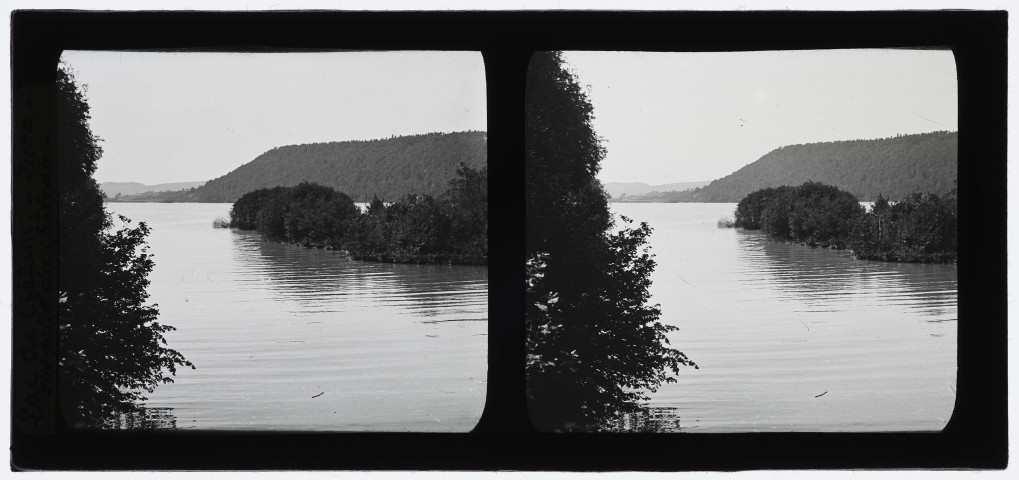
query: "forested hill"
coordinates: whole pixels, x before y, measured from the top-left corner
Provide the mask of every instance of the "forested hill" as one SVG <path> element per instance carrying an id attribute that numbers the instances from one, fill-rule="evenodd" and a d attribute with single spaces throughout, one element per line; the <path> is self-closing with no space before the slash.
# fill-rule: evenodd
<path id="1" fill-rule="evenodd" d="M 821 182 L 850 192 L 861 201 L 872 201 L 880 194 L 887 198 L 896 199 L 903 198 L 914 192 L 947 192 L 954 187 L 958 169 L 957 132 L 934 132 L 870 140 L 853 140 L 786 146 L 773 150 L 756 161 L 727 176 L 698 189 L 679 192 L 663 192 L 622 199 L 617 201 L 642 202 L 737 202 L 750 193 L 765 188 L 785 185 L 794 186 L 809 181 Z"/>
<path id="2" fill-rule="evenodd" d="M 193 192 L 186 201 L 203 202 L 234 202 L 243 194 L 261 188 L 298 185 L 302 182 L 312 182 L 330 187 L 347 194 L 356 201 L 369 201 L 374 195 L 389 202 L 410 193 L 439 195 L 447 188 L 461 162 L 477 170 L 487 163 L 486 132 L 471 131 L 452 133 L 435 133 L 376 140 L 320 143 L 277 147 L 260 155 L 250 162 L 221 177 L 211 180 Z"/>
<path id="3" fill-rule="evenodd" d="M 730 175 L 714 181 L 699 191 L 700 201 L 713 202 L 737 202 L 751 192 L 764 188 L 785 185 L 799 185 L 807 181 L 818 181 L 849 191 L 862 201 L 872 201 L 880 194 L 887 198 L 903 198 L 914 192 L 946 192 L 954 187 L 958 169 L 957 149 L 958 132 L 934 132 L 872 140 L 852 140 L 787 146 L 775 150 Z"/>

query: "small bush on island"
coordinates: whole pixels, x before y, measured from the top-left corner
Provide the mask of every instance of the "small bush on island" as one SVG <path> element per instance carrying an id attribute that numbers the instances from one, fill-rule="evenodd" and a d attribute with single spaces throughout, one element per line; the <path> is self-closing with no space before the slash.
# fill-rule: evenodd
<path id="1" fill-rule="evenodd" d="M 755 191 L 740 201 L 734 213 L 736 227 L 761 230 L 774 239 L 816 246 L 827 246 L 833 248 L 849 248 L 857 258 L 901 262 L 926 262 L 949 263 L 957 260 L 957 197 L 955 190 L 942 196 L 931 193 L 914 193 L 893 205 L 881 195 L 870 210 L 866 211 L 851 194 L 832 186 L 814 182 L 808 182 L 797 187 L 785 186 Z"/>
<path id="2" fill-rule="evenodd" d="M 213 228 L 229 228 L 231 223 L 227 220 L 223 218 L 218 218 L 213 221 Z"/>
<path id="3" fill-rule="evenodd" d="M 326 186 L 305 182 L 293 187 L 279 187 L 258 189 L 241 196 L 231 209 L 230 227 L 257 231 L 270 240 L 312 247 L 346 250 L 354 259 L 396 263 L 487 264 L 487 168 L 476 170 L 461 164 L 457 179 L 450 182 L 449 189 L 437 198 L 429 195 L 408 195 L 388 206 L 376 196 L 362 214 L 349 196 Z"/>
<path id="4" fill-rule="evenodd" d="M 729 218 L 723 217 L 718 220 L 716 224 L 718 228 L 734 228 L 734 222 L 733 220 Z"/>

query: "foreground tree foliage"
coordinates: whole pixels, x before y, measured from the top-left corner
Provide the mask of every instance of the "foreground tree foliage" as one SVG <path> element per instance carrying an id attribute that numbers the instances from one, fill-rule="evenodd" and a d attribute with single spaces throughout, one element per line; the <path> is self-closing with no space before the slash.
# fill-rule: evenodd
<path id="1" fill-rule="evenodd" d="M 856 258 L 906 262 L 955 262 L 957 255 L 957 196 L 954 189 L 946 195 L 914 193 L 893 204 L 880 195 L 869 212 L 865 211 L 853 195 L 835 187 L 814 182 L 808 182 L 797 187 L 785 186 L 754 191 L 739 202 L 734 213 L 736 227 L 762 230 L 772 238 L 815 246 L 826 246 L 834 248 L 851 248 Z"/>
<path id="2" fill-rule="evenodd" d="M 677 328 L 659 323 L 660 308 L 648 305 L 650 274 L 656 265 L 645 243 L 652 230 L 646 223 L 611 234 L 614 224 L 607 206 L 607 195 L 595 177 L 605 152 L 591 126 L 592 107 L 572 74 L 566 70 L 559 52 L 538 52 L 532 58 L 527 74 L 525 143 L 527 224 L 525 234 L 527 255 L 526 366 L 528 402 L 532 421 L 540 430 L 571 431 L 610 430 L 622 414 L 640 411 L 642 402 L 663 383 L 672 382 L 681 365 L 695 365 L 684 354 L 668 346 L 667 334 Z"/>
<path id="3" fill-rule="evenodd" d="M 350 197 L 329 187 L 306 182 L 293 187 L 276 187 L 255 190 L 240 197 L 231 209 L 230 227 L 258 230 L 266 239 L 307 246 L 346 250 L 354 259 L 406 263 L 436 263 L 483 264 L 487 262 L 487 168 L 476 170 L 462 164 L 457 171 L 458 177 L 449 183 L 449 188 L 437 198 L 429 195 L 408 195 L 388 205 L 376 196 L 363 214 L 359 211 Z"/>
<path id="4" fill-rule="evenodd" d="M 174 328 L 157 322 L 158 311 L 155 305 L 146 305 L 148 278 L 154 264 L 144 242 L 150 229 L 142 222 L 132 229 L 127 218 L 119 217 L 128 226 L 112 232 L 113 222 L 103 206 L 103 195 L 92 176 L 103 151 L 89 126 L 89 105 L 72 75 L 62 67 L 57 72 L 59 219 L 59 317 L 60 339 L 59 366 L 60 396 L 65 419 L 69 426 L 92 428 L 112 425 L 120 415 L 137 413 L 140 401 L 159 384 L 171 382 L 177 366 L 194 366 L 178 352 L 167 347 L 163 334 Z"/>

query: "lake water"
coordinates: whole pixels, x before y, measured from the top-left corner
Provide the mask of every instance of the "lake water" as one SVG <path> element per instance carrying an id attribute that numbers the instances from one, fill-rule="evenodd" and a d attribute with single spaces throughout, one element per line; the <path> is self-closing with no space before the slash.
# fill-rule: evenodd
<path id="1" fill-rule="evenodd" d="M 470 431 L 484 409 L 487 375 L 487 267 L 396 265 L 353 261 L 338 253 L 265 242 L 252 232 L 211 228 L 212 219 L 227 216 L 230 204 L 108 204 L 106 208 L 152 226 L 149 242 L 156 264 L 151 276 L 150 301 L 159 304 L 160 321 L 178 329 L 165 335 L 170 345 L 196 364 L 197 370 L 179 369 L 174 383 L 158 386 L 146 406 L 168 417 L 181 429 L 376 431 Z M 678 414 L 680 432 L 796 431 L 927 431 L 943 429 L 954 409 L 956 376 L 957 278 L 955 265 L 902 264 L 855 260 L 845 252 L 772 242 L 756 232 L 716 228 L 717 219 L 731 216 L 736 204 L 612 204 L 612 210 L 654 227 L 650 242 L 659 264 L 652 277 L 652 302 L 661 304 L 663 322 L 680 328 L 669 339 L 701 367 L 681 369 L 677 384 L 667 384 L 652 395 L 651 406 Z"/>
<path id="2" fill-rule="evenodd" d="M 158 386 L 145 405 L 155 412 L 171 415 L 179 429 L 467 432 L 474 427 L 482 414 L 487 388 L 488 276 L 487 267 L 400 265 L 352 261 L 339 252 L 303 248 L 262 241 L 256 233 L 212 228 L 213 219 L 227 217 L 231 204 L 142 204 L 108 203 L 107 210 L 153 227 L 148 242 L 156 265 L 150 276 L 150 302 L 159 304 L 160 321 L 178 329 L 165 335 L 169 344 L 198 367 L 179 369 L 174 383 Z"/>
<path id="3" fill-rule="evenodd" d="M 659 264 L 652 276 L 651 302 L 661 304 L 661 322 L 680 328 L 669 336 L 672 346 L 686 353 L 701 369 L 683 368 L 675 384 L 666 384 L 652 395 L 651 406 L 678 414 L 681 431 L 700 432 L 797 431 L 938 431 L 946 425 L 954 409 L 957 366 L 957 268 L 953 265 L 902 264 L 854 259 L 845 251 L 812 248 L 769 241 L 761 233 L 715 227 L 718 218 L 731 217 L 736 204 L 614 204 L 612 211 L 650 224 L 654 230 L 649 242 Z"/>

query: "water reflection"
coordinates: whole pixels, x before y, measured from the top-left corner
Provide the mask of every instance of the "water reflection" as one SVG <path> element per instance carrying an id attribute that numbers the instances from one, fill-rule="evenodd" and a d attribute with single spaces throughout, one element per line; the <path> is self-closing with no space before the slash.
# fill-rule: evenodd
<path id="1" fill-rule="evenodd" d="M 377 263 L 351 260 L 340 252 L 291 246 L 262 240 L 258 233 L 234 231 L 233 242 L 234 263 L 240 267 L 243 281 L 249 283 L 268 283 L 277 300 L 296 300 L 306 313 L 341 313 L 349 309 L 371 308 L 377 306 L 400 308 L 401 313 L 431 317 L 425 322 L 472 321 L 487 321 L 487 268 L 476 266 L 421 265 Z"/>
<path id="2" fill-rule="evenodd" d="M 150 300 L 159 305 L 160 319 L 178 329 L 166 334 L 168 343 L 198 366 L 197 370 L 178 371 L 173 383 L 158 386 L 144 405 L 154 411 L 142 416 L 123 419 L 124 428 L 146 427 L 209 430 L 468 432 L 475 426 L 484 407 L 487 384 L 487 268 L 377 264 L 352 261 L 336 252 L 262 242 L 257 233 L 210 228 L 211 219 L 227 215 L 229 204 L 117 204 L 120 213 L 151 223 L 150 247 L 157 263 L 150 277 Z"/>
<path id="3" fill-rule="evenodd" d="M 165 407 L 160 407 L 152 408 L 143 406 L 139 406 L 137 411 L 121 414 L 116 418 L 111 420 L 108 428 L 124 430 L 144 430 L 167 429 L 177 429 L 177 420 L 173 413 L 173 408 Z"/>
<path id="4" fill-rule="evenodd" d="M 736 231 L 737 255 L 742 271 L 738 281 L 747 287 L 757 287 L 767 284 L 776 287 L 785 298 L 802 302 L 815 312 L 843 312 L 857 305 L 856 300 L 866 299 L 891 305 L 906 306 L 926 316 L 942 317 L 954 313 L 957 303 L 957 270 L 955 265 L 894 263 L 855 259 L 847 251 L 808 247 L 769 240 L 760 232 Z"/>
<path id="5" fill-rule="evenodd" d="M 610 431 L 632 433 L 664 433 L 685 431 L 681 425 L 677 407 L 644 407 L 636 412 L 624 414 L 620 417 L 608 423 L 605 427 Z"/>
<path id="6" fill-rule="evenodd" d="M 663 322 L 680 328 L 669 336 L 672 344 L 698 363 L 701 369 L 680 371 L 676 383 L 666 384 L 650 395 L 650 407 L 673 408 L 684 424 L 668 431 L 713 432 L 785 431 L 937 431 L 943 428 L 954 411 L 956 376 L 956 266 L 858 261 L 846 252 L 768 241 L 761 233 L 716 228 L 717 218 L 731 215 L 733 204 L 613 204 L 614 211 L 654 226 L 650 242 L 659 264 L 652 276 L 651 302 L 661 304 Z"/>

